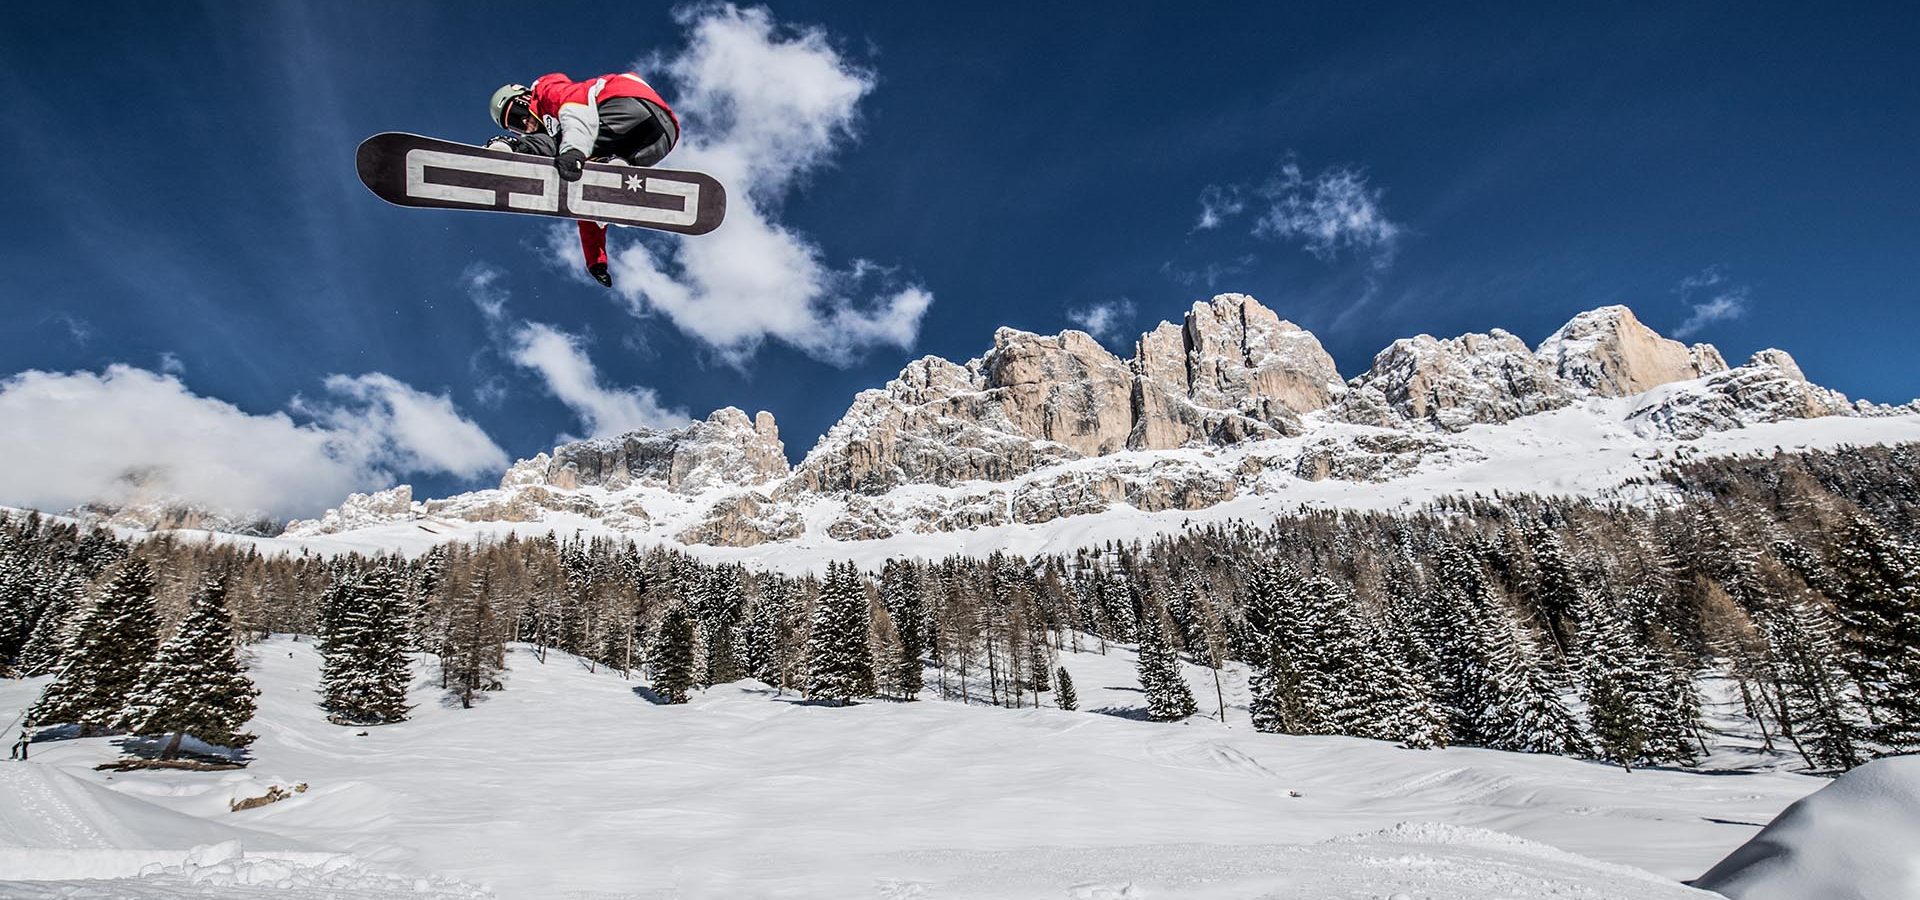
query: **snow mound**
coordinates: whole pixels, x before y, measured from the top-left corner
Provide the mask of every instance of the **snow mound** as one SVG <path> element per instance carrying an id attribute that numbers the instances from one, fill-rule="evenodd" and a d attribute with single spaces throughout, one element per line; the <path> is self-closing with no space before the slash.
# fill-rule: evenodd
<path id="1" fill-rule="evenodd" d="M 1759 834 L 1715 866 L 1694 884 L 1739 900 L 1805 900 L 1823 898 L 1858 900 L 1909 900 L 1920 895 L 1920 755 L 1877 760 L 1846 773 L 1830 785 L 1788 807 Z"/>

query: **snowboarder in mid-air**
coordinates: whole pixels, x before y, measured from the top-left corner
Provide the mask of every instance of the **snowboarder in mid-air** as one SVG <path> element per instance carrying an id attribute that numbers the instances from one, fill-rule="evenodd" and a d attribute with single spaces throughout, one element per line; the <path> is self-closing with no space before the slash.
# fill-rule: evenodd
<path id="1" fill-rule="evenodd" d="M 580 179 L 588 159 L 650 168 L 670 153 L 680 137 L 678 120 L 665 100 L 641 77 L 631 72 L 606 75 L 579 83 L 558 72 L 536 78 L 531 87 L 508 83 L 493 93 L 489 108 L 494 122 L 510 133 L 489 141 L 486 147 L 552 157 L 560 178 L 571 182 Z M 581 218 L 578 227 L 587 270 L 603 286 L 613 285 L 606 252 L 606 225 Z"/>

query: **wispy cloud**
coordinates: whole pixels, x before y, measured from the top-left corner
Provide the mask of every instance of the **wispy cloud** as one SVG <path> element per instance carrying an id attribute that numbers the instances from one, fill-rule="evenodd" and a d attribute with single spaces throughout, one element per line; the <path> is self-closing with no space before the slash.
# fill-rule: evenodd
<path id="1" fill-rule="evenodd" d="M 1403 228 L 1386 216 L 1382 204 L 1383 190 L 1370 185 L 1363 171 L 1345 166 L 1331 167 L 1308 178 L 1298 164 L 1290 160 L 1258 192 L 1267 207 L 1255 223 L 1254 234 L 1282 240 L 1298 240 L 1308 252 L 1323 260 L 1331 260 L 1345 249 L 1370 255 L 1378 266 L 1390 261 Z"/>
<path id="2" fill-rule="evenodd" d="M 590 438 L 618 434 L 641 428 L 669 428 L 685 424 L 690 418 L 684 410 L 667 408 L 652 388 L 606 385 L 588 354 L 584 338 L 544 323 L 518 319 L 510 314 L 511 296 L 502 270 L 481 263 L 469 267 L 461 274 L 461 284 L 487 324 L 496 347 L 516 365 L 537 375 L 548 392 L 574 413 Z M 497 379 L 490 379 L 476 389 L 476 399 L 483 404 L 497 403 L 507 391 Z"/>
<path id="3" fill-rule="evenodd" d="M 612 388 L 603 384 L 580 339 L 546 324 L 527 322 L 514 329 L 511 356 L 515 363 L 538 373 L 551 393 L 577 415 L 591 437 L 619 434 L 642 428 L 669 428 L 684 424 L 690 419 L 684 411 L 668 409 L 659 402 L 656 392 L 647 388 Z"/>
<path id="4" fill-rule="evenodd" d="M 716 349 L 729 363 L 740 364 L 767 339 L 781 341 L 823 361 L 845 365 L 873 346 L 911 347 L 934 296 L 922 286 L 894 283 L 883 271 L 859 264 L 833 266 L 814 242 L 779 221 L 779 206 L 797 182 L 826 165 L 856 134 L 858 102 L 876 86 L 876 75 L 842 57 L 823 30 L 782 25 L 766 9 L 707 3 L 679 13 L 690 39 L 682 52 L 653 62 L 679 89 L 672 99 L 687 126 L 683 142 L 665 165 L 708 171 L 729 187 L 729 215 L 720 230 L 694 239 L 658 238 L 614 247 L 611 262 L 617 293 L 636 314 L 661 313 L 679 329 Z"/>
<path id="5" fill-rule="evenodd" d="M 1121 298 L 1115 300 L 1067 310 L 1068 319 L 1090 335 L 1104 343 L 1125 337 L 1127 328 L 1136 316 L 1136 305 L 1129 299 Z"/>
<path id="6" fill-rule="evenodd" d="M 184 361 L 177 353 L 170 351 L 162 351 L 159 356 L 159 369 L 164 373 L 176 376 L 184 375 L 187 367 Z"/>
<path id="7" fill-rule="evenodd" d="M 126 365 L 111 365 L 101 373 L 25 371 L 0 381 L 0 459 L 0 503 L 61 511 L 88 502 L 118 503 L 163 499 L 189 502 L 234 514 L 310 515 L 354 492 L 386 487 L 399 475 L 443 472 L 468 477 L 505 467 L 507 455 L 443 395 L 426 394 L 380 373 L 328 377 L 323 397 L 293 400 L 288 410 L 254 415 L 218 399 L 195 395 L 176 377 Z"/>
<path id="8" fill-rule="evenodd" d="M 1681 280 L 1674 290 L 1690 310 L 1689 317 L 1672 332 L 1676 338 L 1689 338 L 1711 325 L 1740 318 L 1750 309 L 1750 287 L 1732 282 L 1721 265 L 1714 265 Z"/>
<path id="9" fill-rule="evenodd" d="M 1255 254 L 1247 254 L 1222 262 L 1211 262 L 1192 268 L 1177 267 L 1170 261 L 1162 264 L 1161 272 L 1172 281 L 1183 286 L 1213 288 L 1227 278 L 1250 272 L 1256 261 Z"/>
<path id="10" fill-rule="evenodd" d="M 1202 189 L 1199 199 L 1201 210 L 1192 231 L 1212 230 L 1220 226 L 1228 219 L 1238 215 L 1245 209 L 1244 189 L 1234 185 L 1209 185 Z"/>

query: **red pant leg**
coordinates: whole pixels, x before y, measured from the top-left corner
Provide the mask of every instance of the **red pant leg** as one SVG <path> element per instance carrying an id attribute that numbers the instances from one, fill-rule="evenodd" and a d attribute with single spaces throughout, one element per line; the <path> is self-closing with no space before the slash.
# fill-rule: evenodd
<path id="1" fill-rule="evenodd" d="M 604 265 L 608 262 L 605 246 L 606 242 L 606 226 L 597 223 L 580 219 L 578 225 L 583 254 L 587 266 Z"/>

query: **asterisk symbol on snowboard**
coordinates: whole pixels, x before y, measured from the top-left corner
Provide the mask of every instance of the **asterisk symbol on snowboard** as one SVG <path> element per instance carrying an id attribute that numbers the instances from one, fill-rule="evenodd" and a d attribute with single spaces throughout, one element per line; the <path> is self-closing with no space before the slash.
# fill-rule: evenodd
<path id="1" fill-rule="evenodd" d="M 640 191 L 644 190 L 644 179 L 636 175 L 629 175 L 626 180 L 625 188 L 632 191 Z"/>

